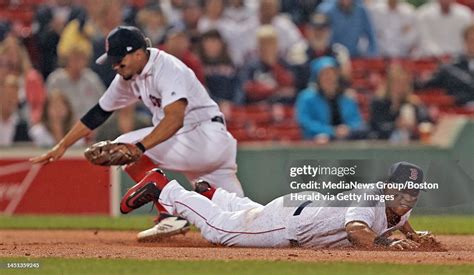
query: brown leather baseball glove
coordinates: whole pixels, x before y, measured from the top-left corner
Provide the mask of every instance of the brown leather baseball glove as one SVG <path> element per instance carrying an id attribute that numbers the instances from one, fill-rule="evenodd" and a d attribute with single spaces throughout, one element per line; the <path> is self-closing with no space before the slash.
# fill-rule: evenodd
<path id="1" fill-rule="evenodd" d="M 93 164 L 103 166 L 123 165 L 132 163 L 138 160 L 144 153 L 134 144 L 117 142 L 109 141 L 102 141 L 92 145 L 85 150 L 84 154 L 86 159 Z"/>

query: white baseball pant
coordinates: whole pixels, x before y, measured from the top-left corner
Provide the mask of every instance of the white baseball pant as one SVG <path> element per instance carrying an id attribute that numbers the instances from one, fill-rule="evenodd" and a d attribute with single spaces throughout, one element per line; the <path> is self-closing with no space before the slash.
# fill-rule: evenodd
<path id="1" fill-rule="evenodd" d="M 227 130 L 222 123 L 208 121 L 192 125 L 184 126 L 179 132 L 167 140 L 146 151 L 145 154 L 160 168 L 183 173 L 192 185 L 197 179 L 203 179 L 207 181 L 212 185 L 243 196 L 243 191 L 239 180 L 236 175 L 237 168 L 236 159 L 237 142 Z M 115 140 L 119 142 L 134 143 L 140 141 L 154 129 L 154 127 L 148 127 L 121 135 Z"/>
<path id="2" fill-rule="evenodd" d="M 283 207 L 283 197 L 279 197 L 268 204 L 264 206 L 254 202 L 247 198 L 240 198 L 233 194 L 219 188 L 214 194 L 212 201 L 198 193 L 185 190 L 175 179 L 164 187 L 161 193 L 159 201 L 170 213 L 177 215 L 186 219 L 199 228 L 203 237 L 210 242 L 230 246 L 257 247 L 286 247 L 290 246 L 286 227 L 289 217 L 291 217 L 294 211 L 294 207 Z"/>

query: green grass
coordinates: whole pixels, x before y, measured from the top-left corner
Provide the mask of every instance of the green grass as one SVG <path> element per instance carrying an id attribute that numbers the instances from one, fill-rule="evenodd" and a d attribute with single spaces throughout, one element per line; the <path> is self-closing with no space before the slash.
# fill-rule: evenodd
<path id="1" fill-rule="evenodd" d="M 99 229 L 122 230 L 140 230 L 150 227 L 154 216 L 148 215 L 136 215 L 134 216 L 126 216 L 114 218 L 103 216 L 16 216 L 10 217 L 4 216 L 0 216 L 0 229 Z M 457 216 L 447 215 L 445 216 L 412 216 L 410 221 L 415 229 L 420 230 L 428 230 L 438 234 L 474 235 L 474 216 Z"/>
<path id="2" fill-rule="evenodd" d="M 190 274 L 254 274 L 258 275 L 265 274 L 296 274 L 300 275 L 307 274 L 390 274 L 398 275 L 418 274 L 474 274 L 474 265 L 430 265 L 418 264 L 414 265 L 358 263 L 324 262 L 320 263 L 269 261 L 185 261 L 146 260 L 81 259 L 58 259 L 54 258 L 26 259 L 0 258 L 0 262 L 3 266 L 8 262 L 40 262 L 40 268 L 28 270 L 8 270 L 4 268 L 0 269 L 1 274 L 57 274 L 163 274 L 170 275 L 177 274 L 181 275 Z"/>
<path id="3" fill-rule="evenodd" d="M 13 216 L 9 217 L 5 216 L 0 216 L 0 228 L 7 229 L 99 229 L 122 230 L 139 230 L 150 227 L 152 224 L 154 216 L 146 215 L 127 216 L 121 217 L 97 216 L 21 216 Z"/>
<path id="4" fill-rule="evenodd" d="M 436 234 L 469 235 L 474 235 L 474 216 L 454 216 L 450 215 L 442 216 L 428 216 L 414 216 L 410 218 L 410 222 L 415 230 L 427 230 L 431 231 Z"/>

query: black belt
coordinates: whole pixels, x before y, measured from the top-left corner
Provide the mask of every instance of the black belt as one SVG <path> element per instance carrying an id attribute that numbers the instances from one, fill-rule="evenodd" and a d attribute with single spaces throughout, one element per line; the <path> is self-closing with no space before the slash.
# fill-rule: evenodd
<path id="1" fill-rule="evenodd" d="M 211 121 L 213 122 L 217 122 L 225 125 L 225 123 L 223 117 L 219 116 L 216 116 L 212 118 Z"/>
<path id="2" fill-rule="evenodd" d="M 293 214 L 293 216 L 297 216 L 300 215 L 304 208 L 313 202 L 314 201 L 306 201 L 304 202 L 297 208 Z"/>

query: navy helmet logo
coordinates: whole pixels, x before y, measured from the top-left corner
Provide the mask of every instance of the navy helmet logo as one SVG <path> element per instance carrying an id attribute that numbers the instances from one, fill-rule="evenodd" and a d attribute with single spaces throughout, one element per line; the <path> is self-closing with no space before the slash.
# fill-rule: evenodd
<path id="1" fill-rule="evenodd" d="M 418 170 L 414 168 L 410 168 L 410 173 L 411 173 L 409 177 L 409 179 L 413 180 L 417 180 L 418 176 Z"/>

